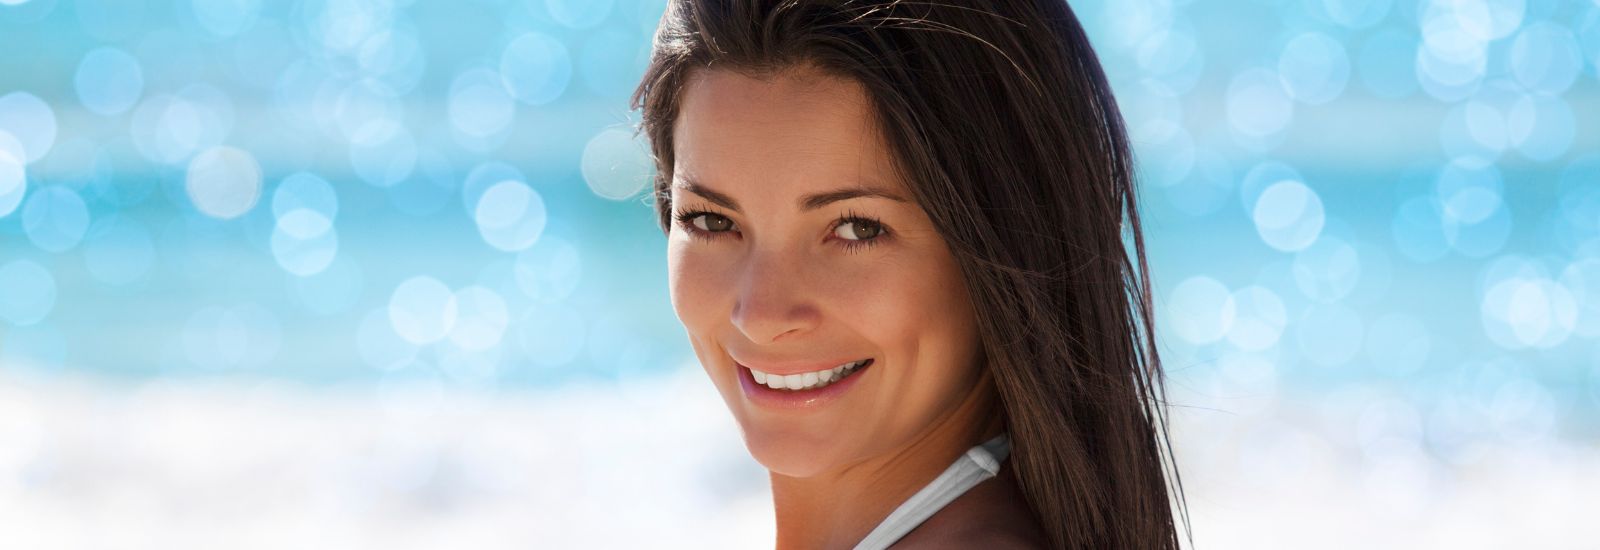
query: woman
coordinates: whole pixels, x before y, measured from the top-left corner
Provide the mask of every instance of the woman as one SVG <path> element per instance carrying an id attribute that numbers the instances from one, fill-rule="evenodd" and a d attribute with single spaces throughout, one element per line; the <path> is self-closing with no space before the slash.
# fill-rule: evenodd
<path id="1" fill-rule="evenodd" d="M 1061 0 L 1014 0 L 970 3 L 771 0 L 672 0 L 660 24 L 649 68 L 633 97 L 658 165 L 654 198 L 667 239 L 671 300 L 700 361 L 732 412 L 754 457 L 770 471 L 779 548 L 987 547 L 992 548 L 1174 548 L 1179 545 L 1170 496 L 1182 498 L 1170 458 L 1142 241 L 1133 193 L 1130 149 L 1106 79 L 1077 20 Z"/>

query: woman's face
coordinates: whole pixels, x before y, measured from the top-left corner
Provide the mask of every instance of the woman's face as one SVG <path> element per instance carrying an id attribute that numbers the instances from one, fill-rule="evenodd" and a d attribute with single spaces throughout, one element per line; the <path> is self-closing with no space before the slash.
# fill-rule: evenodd
<path id="1" fill-rule="evenodd" d="M 672 303 L 701 362 L 734 415 L 752 455 L 768 469 L 789 476 L 808 477 L 886 454 L 936 432 L 970 420 L 950 417 L 979 388 L 980 354 L 973 310 L 953 256 L 905 184 L 894 177 L 891 154 L 876 128 L 866 91 L 856 82 L 797 67 L 762 80 L 723 70 L 697 71 L 685 90 L 674 132 L 675 156 L 668 262 Z M 756 384 L 753 369 L 777 375 L 820 371 L 867 358 L 872 362 L 818 389 L 794 391 Z"/>

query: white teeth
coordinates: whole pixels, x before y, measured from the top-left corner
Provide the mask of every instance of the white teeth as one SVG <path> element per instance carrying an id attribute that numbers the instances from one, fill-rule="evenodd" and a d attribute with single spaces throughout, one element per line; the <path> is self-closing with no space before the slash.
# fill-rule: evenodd
<path id="1" fill-rule="evenodd" d="M 801 390 L 808 390 L 824 387 L 844 377 L 870 360 L 864 360 L 844 364 L 832 369 L 799 374 L 785 375 L 777 375 L 765 373 L 754 369 L 750 370 L 755 381 L 759 384 L 766 385 L 774 389 Z"/>

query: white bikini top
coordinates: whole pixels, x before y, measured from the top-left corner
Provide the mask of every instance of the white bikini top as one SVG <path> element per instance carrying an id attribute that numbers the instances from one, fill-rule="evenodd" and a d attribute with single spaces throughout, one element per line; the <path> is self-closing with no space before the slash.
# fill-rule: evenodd
<path id="1" fill-rule="evenodd" d="M 986 442 L 971 448 L 946 469 L 943 473 L 899 506 L 855 546 L 853 550 L 882 550 L 900 539 L 948 504 L 977 484 L 996 475 L 1002 462 L 1009 454 L 1010 441 L 1007 433 L 1003 433 Z"/>

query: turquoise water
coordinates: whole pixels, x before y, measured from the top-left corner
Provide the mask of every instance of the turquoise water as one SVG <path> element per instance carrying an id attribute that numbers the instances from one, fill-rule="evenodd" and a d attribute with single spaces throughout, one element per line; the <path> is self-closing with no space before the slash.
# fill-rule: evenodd
<path id="1" fill-rule="evenodd" d="M 428 375 L 469 386 L 558 386 L 583 378 L 614 379 L 674 369 L 692 356 L 667 300 L 663 239 L 643 194 L 650 164 L 632 130 L 626 99 L 641 70 L 662 2 L 119 2 L 34 0 L 0 6 L 0 153 L 0 364 L 38 374 L 81 372 L 131 379 L 256 376 L 314 382 Z M 1331 0 L 1318 3 L 1074 2 L 1109 72 L 1138 150 L 1163 343 L 1174 380 L 1208 376 L 1285 394 L 1367 384 L 1402 390 L 1424 410 L 1448 396 L 1474 396 L 1484 414 L 1549 420 L 1550 426 L 1592 418 L 1600 394 L 1600 136 L 1596 136 L 1600 6 L 1584 2 L 1405 3 Z"/>

